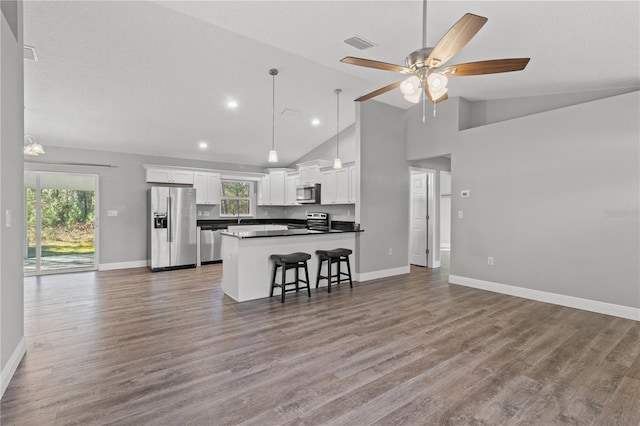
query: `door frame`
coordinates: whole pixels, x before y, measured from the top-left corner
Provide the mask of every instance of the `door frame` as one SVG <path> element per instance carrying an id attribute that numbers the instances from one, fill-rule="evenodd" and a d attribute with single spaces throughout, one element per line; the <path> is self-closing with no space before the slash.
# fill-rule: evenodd
<path id="1" fill-rule="evenodd" d="M 433 169 L 414 167 L 409 167 L 409 174 L 425 174 L 427 183 L 426 189 L 427 211 L 428 218 L 427 223 L 427 248 L 429 251 L 427 255 L 427 268 L 436 268 L 440 267 L 440 261 L 439 256 L 435 256 L 437 251 L 439 254 L 439 233 L 436 226 L 438 222 L 438 209 L 436 209 L 436 179 L 437 171 Z M 408 230 L 410 243 L 411 239 L 411 205 L 412 201 L 410 196 L 409 205 L 409 225 Z M 411 178 L 408 183 L 411 185 Z M 409 254 L 410 252 L 410 244 L 409 246 Z M 412 191 L 410 186 L 409 191 Z"/>
<path id="2" fill-rule="evenodd" d="M 49 275 L 76 272 L 80 272 L 95 271 L 99 269 L 99 215 L 99 175 L 94 173 L 68 172 L 60 171 L 38 170 L 29 170 L 25 169 L 23 175 L 29 173 L 35 174 L 36 183 L 36 192 L 35 196 L 36 208 L 36 258 L 41 258 L 41 193 L 37 189 L 41 187 L 40 178 L 43 173 L 49 174 L 72 175 L 93 177 L 94 181 L 94 263 L 94 266 L 42 271 L 39 263 L 36 263 L 36 271 L 23 272 L 23 276 L 32 276 Z M 25 219 L 23 230 L 25 237 L 24 244 L 27 244 L 26 237 L 26 233 L 28 224 Z M 23 196 L 24 210 L 26 216 L 27 209 L 26 202 L 26 197 Z M 27 247 L 23 247 L 23 253 L 26 253 Z M 27 188 L 23 186 L 23 191 Z"/>

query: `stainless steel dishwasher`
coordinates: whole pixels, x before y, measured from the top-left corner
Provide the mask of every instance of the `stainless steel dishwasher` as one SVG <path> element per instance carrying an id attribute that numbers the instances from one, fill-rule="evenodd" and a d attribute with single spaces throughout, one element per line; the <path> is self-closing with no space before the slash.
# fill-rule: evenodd
<path id="1" fill-rule="evenodd" d="M 210 227 L 202 227 L 201 229 L 200 240 L 201 264 L 214 263 L 222 261 L 221 248 L 222 236 L 219 234 L 225 229 L 217 229 L 215 230 Z"/>

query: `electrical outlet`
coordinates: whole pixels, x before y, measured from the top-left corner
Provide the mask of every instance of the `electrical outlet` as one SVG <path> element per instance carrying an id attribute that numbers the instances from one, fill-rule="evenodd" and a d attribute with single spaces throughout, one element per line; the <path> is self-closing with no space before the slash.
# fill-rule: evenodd
<path id="1" fill-rule="evenodd" d="M 388 253 L 390 254 L 388 255 L 393 255 L 393 248 L 389 248 Z"/>
<path id="2" fill-rule="evenodd" d="M 198 211 L 197 216 L 201 217 L 202 215 L 202 211 Z"/>
<path id="3" fill-rule="evenodd" d="M 349 209 L 347 212 L 347 216 L 350 217 L 351 216 L 351 212 Z"/>
<path id="4" fill-rule="evenodd" d="M 488 257 L 488 260 L 487 261 L 488 265 L 493 266 L 494 264 L 494 258 L 492 257 Z"/>
<path id="5" fill-rule="evenodd" d="M 111 217 L 115 217 L 118 216 L 118 210 L 107 210 L 107 216 Z"/>
<path id="6" fill-rule="evenodd" d="M 208 211 L 204 211 L 204 216 L 206 216 L 206 217 L 210 216 L 210 212 Z"/>
<path id="7" fill-rule="evenodd" d="M 268 216 L 269 215 L 269 211 L 268 210 L 264 210 L 264 216 Z"/>

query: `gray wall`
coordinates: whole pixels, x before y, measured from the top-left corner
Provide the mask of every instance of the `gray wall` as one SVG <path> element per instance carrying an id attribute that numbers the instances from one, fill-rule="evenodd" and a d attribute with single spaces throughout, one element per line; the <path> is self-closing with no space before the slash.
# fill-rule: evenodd
<path id="1" fill-rule="evenodd" d="M 344 163 L 356 161 L 356 156 L 355 125 L 351 125 L 340 132 L 339 148 L 339 152 L 342 163 Z M 336 137 L 334 136 L 321 144 L 317 147 L 294 162 L 289 167 L 295 168 L 295 165 L 299 163 L 321 159 L 332 161 L 335 159 L 336 153 Z"/>
<path id="2" fill-rule="evenodd" d="M 448 138 L 433 147 L 424 144 L 415 125 L 408 140 L 408 151 L 415 155 L 430 156 L 447 148 L 452 154 L 452 235 L 451 274 L 471 278 L 632 307 L 640 307 L 639 233 L 640 229 L 638 212 L 640 191 L 639 154 L 639 91 L 561 108 L 550 105 L 551 110 L 459 132 L 454 124 L 462 116 L 474 116 L 473 105 L 461 100 L 461 113 L 453 111 L 438 124 L 438 133 Z M 459 196 L 461 189 L 471 189 L 471 197 L 463 199 Z M 494 256 L 494 266 L 487 266 L 487 256 Z M 464 211 L 464 219 L 457 219 L 458 210 Z"/>
<path id="3" fill-rule="evenodd" d="M 357 104 L 356 135 L 356 151 L 358 158 L 360 195 L 357 215 L 365 232 L 360 235 L 358 248 L 359 258 L 359 267 L 358 272 L 363 273 L 399 268 L 408 266 L 408 243 L 409 169 L 406 161 L 405 140 L 405 112 L 401 109 L 372 100 Z M 388 253 L 391 248 L 394 254 Z"/>
<path id="4" fill-rule="evenodd" d="M 14 23 L 16 39 L 4 16 L 5 10 L 3 6 L 0 27 L 0 93 L 1 97 L 0 110 L 0 212 L 2 212 L 0 223 L 0 368 L 4 370 L 7 362 L 18 346 L 24 336 L 23 313 L 24 309 L 23 290 L 22 250 L 17 248 L 23 247 L 23 219 L 24 215 L 23 202 L 23 142 L 24 115 L 22 39 L 22 2 L 18 2 L 9 11 L 14 15 L 11 19 Z M 13 222 L 11 227 L 5 226 L 5 210 L 12 210 Z"/>
<path id="5" fill-rule="evenodd" d="M 229 164 L 171 158 L 54 147 L 45 146 L 46 156 L 38 157 L 39 163 L 32 162 L 25 164 L 25 170 L 41 170 L 99 174 L 99 209 L 100 215 L 99 246 L 100 264 L 142 261 L 147 260 L 147 191 L 151 184 L 145 183 L 145 178 L 143 164 L 154 164 L 249 172 L 263 172 L 262 168 Z M 107 167 L 57 164 L 71 162 L 78 163 L 104 164 Z M 113 218 L 106 215 L 107 210 L 118 210 L 118 216 Z"/>

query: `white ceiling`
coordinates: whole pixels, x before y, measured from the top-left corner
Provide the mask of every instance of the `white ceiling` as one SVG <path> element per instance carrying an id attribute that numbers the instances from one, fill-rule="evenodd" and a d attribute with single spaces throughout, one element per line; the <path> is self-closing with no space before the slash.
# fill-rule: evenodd
<path id="1" fill-rule="evenodd" d="M 336 134 L 336 88 L 342 88 L 340 126 L 341 130 L 355 122 L 354 98 L 401 79 L 397 74 L 343 64 L 338 61 L 348 55 L 401 64 L 408 53 L 422 46 L 422 1 L 139 1 L 24 1 L 24 43 L 36 48 L 39 62 L 25 61 L 25 133 L 36 135 L 44 146 L 75 147 L 267 166 L 266 158 L 271 142 L 271 68 L 280 69 L 276 81 L 276 144 L 281 166 L 287 165 Z M 640 88 L 640 3 L 636 1 L 496 1 L 428 1 L 427 45 L 432 46 L 466 11 L 490 18 L 486 26 L 449 64 L 512 57 L 531 57 L 531 61 L 525 71 L 487 76 L 450 78 L 448 94 L 473 100 L 506 98 L 609 88 Z M 378 45 L 362 52 L 342 42 L 356 34 Z M 405 109 L 412 106 L 395 90 L 376 99 Z M 236 111 L 225 108 L 228 98 L 240 102 Z M 210 143 L 206 151 L 197 148 L 200 140 Z M 316 128 L 309 123 L 315 116 L 323 122 Z"/>

